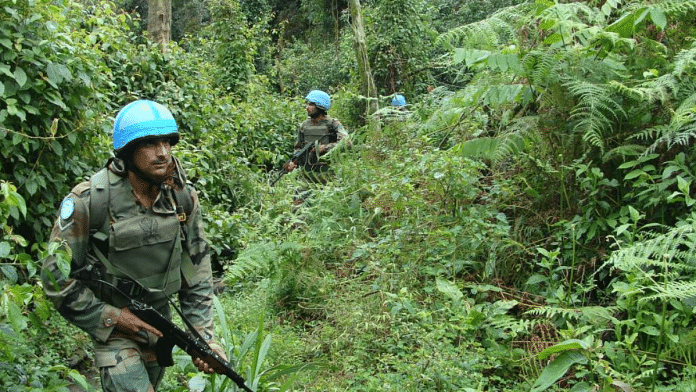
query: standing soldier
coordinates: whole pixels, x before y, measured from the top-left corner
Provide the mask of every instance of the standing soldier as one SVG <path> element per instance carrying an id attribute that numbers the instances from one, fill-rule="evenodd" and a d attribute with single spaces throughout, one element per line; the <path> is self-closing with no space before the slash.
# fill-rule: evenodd
<path id="1" fill-rule="evenodd" d="M 305 98 L 306 102 L 305 108 L 308 118 L 299 126 L 295 146 L 295 153 L 309 144 L 314 144 L 313 150 L 300 162 L 290 161 L 285 164 L 284 168 L 285 172 L 291 172 L 298 166 L 303 168 L 305 176 L 311 183 L 326 184 L 327 178 L 325 174 L 329 169 L 329 161 L 321 158 L 334 148 L 342 139 L 347 139 L 348 135 L 341 124 L 337 119 L 330 117 L 327 113 L 331 105 L 331 98 L 326 92 L 319 90 L 311 90 Z M 294 200 L 294 206 L 301 204 L 306 197 L 306 191 L 301 191 L 302 195 Z"/>
<path id="2" fill-rule="evenodd" d="M 63 201 L 49 241 L 71 250 L 70 273 L 65 277 L 56 255 L 45 258 L 42 277 L 45 293 L 63 317 L 89 334 L 93 342 L 95 363 L 99 369 L 103 391 L 154 391 L 164 375 L 164 368 L 159 366 L 153 348 L 161 332 L 138 318 L 125 307 L 129 297 L 148 304 L 170 319 L 169 297 L 177 293 L 183 314 L 198 332 L 220 356 L 226 359 L 223 348 L 215 341 L 212 309 L 213 291 L 209 246 L 204 234 L 199 201 L 195 190 L 187 182 L 180 161 L 172 155 L 172 148 L 179 140 L 178 128 L 170 111 L 159 103 L 140 99 L 124 107 L 116 116 L 113 132 L 114 157 L 89 180 L 74 187 Z M 191 358 L 200 372 L 213 373 L 212 367 L 200 358 Z"/>

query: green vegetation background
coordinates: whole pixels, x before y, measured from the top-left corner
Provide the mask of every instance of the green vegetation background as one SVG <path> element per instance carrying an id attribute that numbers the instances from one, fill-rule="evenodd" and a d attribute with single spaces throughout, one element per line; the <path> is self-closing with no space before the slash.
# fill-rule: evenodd
<path id="1" fill-rule="evenodd" d="M 480 1 L 371 0 L 362 2 L 369 58 L 379 93 L 379 127 L 365 113 L 366 97 L 360 92 L 347 2 L 246 0 L 173 1 L 174 43 L 163 49 L 149 43 L 139 15 L 147 1 L 0 0 L 0 351 L 0 386 L 7 391 L 61 391 L 90 388 L 94 371 L 87 337 L 62 319 L 44 297 L 38 276 L 43 256 L 57 251 L 45 245 L 58 205 L 69 189 L 104 164 L 110 155 L 110 128 L 117 109 L 136 98 L 153 99 L 172 109 L 184 138 L 175 149 L 201 196 L 218 276 L 226 286 L 217 299 L 217 329 L 238 372 L 258 391 L 544 391 L 694 391 L 696 229 L 694 188 L 696 119 L 696 0 Z M 306 91 L 317 88 L 332 94 L 332 113 L 349 129 L 354 147 L 333 153 L 334 178 L 295 214 L 290 207 L 294 190 L 303 184 L 296 172 L 285 176 L 273 188 L 268 185 L 290 154 Z M 221 377 L 198 375 L 185 354 L 176 351 L 176 365 L 167 372 L 161 391 L 227 391 L 235 387 Z M 403 113 L 388 107 L 395 93 L 404 94 L 409 104 Z M 64 269 L 69 271 L 69 254 L 59 254 Z"/>

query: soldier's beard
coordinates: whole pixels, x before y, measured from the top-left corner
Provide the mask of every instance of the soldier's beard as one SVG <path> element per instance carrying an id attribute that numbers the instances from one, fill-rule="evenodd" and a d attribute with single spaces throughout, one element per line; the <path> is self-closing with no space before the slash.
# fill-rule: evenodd
<path id="1" fill-rule="evenodd" d="M 162 183 L 169 182 L 173 182 L 173 179 L 172 179 L 175 168 L 175 164 L 173 158 L 170 162 L 164 175 L 155 177 L 147 175 L 137 168 L 137 166 L 130 161 L 127 164 L 128 170 L 133 172 L 136 176 L 150 184 L 158 187 L 162 185 Z"/>

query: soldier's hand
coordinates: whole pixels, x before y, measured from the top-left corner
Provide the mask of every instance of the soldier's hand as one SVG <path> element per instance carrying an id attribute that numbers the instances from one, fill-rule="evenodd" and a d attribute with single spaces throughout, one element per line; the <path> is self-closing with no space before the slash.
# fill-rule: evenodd
<path id="1" fill-rule="evenodd" d="M 136 334 L 141 331 L 151 333 L 159 337 L 163 336 L 161 332 L 149 324 L 144 322 L 136 316 L 127 308 L 122 308 L 119 316 L 116 322 L 115 328 L 120 331 L 127 334 Z"/>
<path id="2" fill-rule="evenodd" d="M 209 364 L 206 358 L 201 358 L 197 357 L 192 360 L 194 364 L 198 369 L 200 371 L 208 374 L 212 374 L 216 372 L 212 364 Z M 211 343 L 210 346 L 218 355 L 226 361 L 229 361 L 223 349 L 219 345 L 215 343 Z M 212 360 L 212 358 L 209 359 Z"/>
<path id="3" fill-rule="evenodd" d="M 292 161 L 288 161 L 284 166 L 284 170 L 287 172 L 291 172 L 298 166 Z"/>

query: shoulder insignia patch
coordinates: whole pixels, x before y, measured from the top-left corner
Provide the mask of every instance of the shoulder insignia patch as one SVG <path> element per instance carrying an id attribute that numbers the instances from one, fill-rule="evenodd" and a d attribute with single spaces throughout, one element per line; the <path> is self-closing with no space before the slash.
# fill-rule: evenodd
<path id="1" fill-rule="evenodd" d="M 74 200 L 70 197 L 66 197 L 63 201 L 60 207 L 60 219 L 59 224 L 62 231 L 69 225 L 69 221 L 72 217 L 75 209 L 75 204 Z M 68 223 L 68 225 L 65 224 Z"/>
<path id="2" fill-rule="evenodd" d="M 60 217 L 64 220 L 65 220 L 69 219 L 72 215 L 75 209 L 75 202 L 70 197 L 66 197 L 63 201 L 60 208 Z"/>

